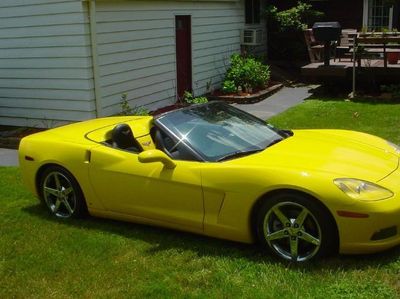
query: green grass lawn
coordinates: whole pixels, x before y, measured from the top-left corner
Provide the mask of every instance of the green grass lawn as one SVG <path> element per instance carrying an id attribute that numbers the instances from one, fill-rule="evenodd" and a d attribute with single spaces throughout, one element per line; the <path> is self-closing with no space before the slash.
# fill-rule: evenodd
<path id="1" fill-rule="evenodd" d="M 286 128 L 296 128 L 300 129 L 309 128 L 325 128 L 346 129 L 360 131 L 376 135 L 396 143 L 400 143 L 400 104 L 380 103 L 357 102 L 359 103 L 325 99 L 327 100 L 322 100 L 310 99 L 296 107 L 292 108 L 281 114 L 272 118 L 268 121 L 279 127 Z"/>
<path id="2" fill-rule="evenodd" d="M 0 168 L 0 298 L 21 297 L 95 297 L 106 298 L 115 297 L 234 298 L 398 298 L 400 294 L 400 247 L 379 254 L 364 256 L 339 256 L 300 266 L 278 261 L 255 247 L 241 244 L 158 228 L 89 217 L 81 220 L 63 221 L 53 219 L 34 197 L 27 192 L 22 185 L 19 170 L 15 168 Z M 399 127 L 400 105 L 378 105 L 310 100 L 270 120 L 273 124 L 288 128 L 344 128 L 369 132 L 399 142 Z"/>

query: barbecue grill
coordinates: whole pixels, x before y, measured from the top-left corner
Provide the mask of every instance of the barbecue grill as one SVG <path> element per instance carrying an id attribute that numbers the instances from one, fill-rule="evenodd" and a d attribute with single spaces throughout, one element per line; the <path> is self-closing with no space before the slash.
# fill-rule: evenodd
<path id="1" fill-rule="evenodd" d="M 330 52 L 332 41 L 336 41 L 340 39 L 342 27 L 338 22 L 316 22 L 313 26 L 313 33 L 316 40 L 324 43 L 324 65 L 329 67 L 330 63 Z"/>

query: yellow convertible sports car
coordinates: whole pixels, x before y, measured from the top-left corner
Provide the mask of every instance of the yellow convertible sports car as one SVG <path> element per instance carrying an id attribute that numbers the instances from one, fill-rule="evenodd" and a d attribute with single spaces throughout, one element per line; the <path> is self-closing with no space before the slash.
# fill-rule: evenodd
<path id="1" fill-rule="evenodd" d="M 255 117 L 222 102 L 211 102 L 166 113 L 156 117 L 146 116 L 112 117 L 81 122 L 35 134 L 22 139 L 19 151 L 20 164 L 26 186 L 41 199 L 55 217 L 68 218 L 90 215 L 161 226 L 248 243 L 256 242 L 283 259 L 300 262 L 336 252 L 347 253 L 371 253 L 400 244 L 400 192 L 399 147 L 378 137 L 352 131 L 334 130 L 280 130 Z"/>

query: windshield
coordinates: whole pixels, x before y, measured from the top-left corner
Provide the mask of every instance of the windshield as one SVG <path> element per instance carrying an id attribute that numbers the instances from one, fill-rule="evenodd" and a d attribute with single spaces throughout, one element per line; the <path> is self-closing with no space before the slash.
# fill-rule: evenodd
<path id="1" fill-rule="evenodd" d="M 279 134 L 277 130 L 263 121 L 225 103 L 221 102 L 212 102 L 205 105 L 201 105 L 179 110 L 161 116 L 155 121 L 159 124 L 170 131 L 180 141 L 177 143 L 183 143 L 195 150 L 205 161 L 220 161 L 264 150 L 268 146 L 274 144 L 283 139 L 283 136 Z"/>

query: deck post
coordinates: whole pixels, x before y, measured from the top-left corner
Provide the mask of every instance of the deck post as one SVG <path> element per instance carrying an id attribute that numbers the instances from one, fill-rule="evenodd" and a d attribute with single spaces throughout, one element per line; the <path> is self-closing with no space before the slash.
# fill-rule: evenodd
<path id="1" fill-rule="evenodd" d="M 353 70 L 352 79 L 352 91 L 350 99 L 351 98 L 355 98 L 356 96 L 356 60 L 356 55 L 357 47 L 356 49 L 357 40 L 357 36 L 355 36 L 353 40 Z"/>

